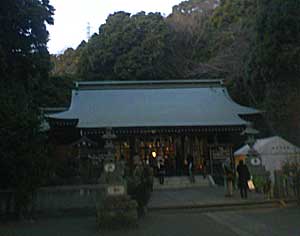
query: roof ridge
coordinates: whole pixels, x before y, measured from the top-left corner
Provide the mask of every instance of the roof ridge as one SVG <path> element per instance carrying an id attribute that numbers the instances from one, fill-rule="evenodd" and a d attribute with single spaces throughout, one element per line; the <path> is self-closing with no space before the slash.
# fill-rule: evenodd
<path id="1" fill-rule="evenodd" d="M 112 89 L 133 88 L 131 89 L 137 88 L 141 89 L 142 88 L 155 88 L 186 87 L 223 87 L 223 80 L 219 79 L 207 79 L 205 80 L 154 80 L 132 81 L 77 81 L 73 84 L 75 84 L 75 89 L 79 90 L 83 90 L 106 89 Z"/>

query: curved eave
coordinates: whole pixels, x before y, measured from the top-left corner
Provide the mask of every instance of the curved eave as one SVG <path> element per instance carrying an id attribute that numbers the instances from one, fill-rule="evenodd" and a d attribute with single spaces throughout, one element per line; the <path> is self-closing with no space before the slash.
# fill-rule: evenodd
<path id="1" fill-rule="evenodd" d="M 51 128 L 58 127 L 74 127 L 74 128 L 78 125 L 78 121 L 80 120 L 76 119 L 65 119 L 53 118 L 49 116 L 48 117 L 47 119 L 49 124 Z"/>
<path id="2" fill-rule="evenodd" d="M 217 127 L 215 128 L 222 127 L 245 127 L 247 124 L 247 122 L 241 119 L 241 122 L 235 123 L 229 123 L 225 124 L 225 123 L 221 124 L 211 123 L 186 123 L 182 122 L 178 123 L 156 123 L 144 125 L 145 124 L 131 123 L 125 125 L 123 124 L 115 124 L 111 123 L 103 124 L 95 126 L 94 124 L 82 123 L 79 122 L 77 125 L 77 128 L 86 129 L 95 129 L 99 128 L 100 129 L 104 129 L 108 127 L 120 129 L 124 128 L 125 129 L 137 128 L 138 129 L 150 129 L 158 127 L 161 128 L 169 128 L 180 127 L 191 128 L 196 127 L 200 128 L 211 127 Z"/>
<path id="3" fill-rule="evenodd" d="M 266 111 L 263 111 L 249 107 L 242 106 L 241 105 L 242 109 L 238 114 L 241 116 L 249 116 L 256 115 L 260 115 Z"/>
<path id="4" fill-rule="evenodd" d="M 213 133 L 226 133 L 230 132 L 235 133 L 239 133 L 246 127 L 242 126 L 214 126 L 200 127 L 194 126 L 192 127 L 117 127 L 113 128 L 113 133 L 117 135 L 117 136 L 128 135 L 148 135 L 167 134 L 171 135 L 182 134 L 186 134 Z M 106 128 L 83 128 L 82 131 L 83 135 L 98 135 L 102 136 L 105 132 Z"/>
<path id="5" fill-rule="evenodd" d="M 224 95 L 227 99 L 236 109 L 237 114 L 240 116 L 248 116 L 257 115 L 262 113 L 262 111 L 254 108 L 241 105 L 235 102 L 230 96 L 227 90 L 224 90 Z"/>

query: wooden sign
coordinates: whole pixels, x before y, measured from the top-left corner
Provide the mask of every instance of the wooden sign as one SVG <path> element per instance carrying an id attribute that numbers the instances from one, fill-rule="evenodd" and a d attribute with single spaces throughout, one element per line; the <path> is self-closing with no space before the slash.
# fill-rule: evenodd
<path id="1" fill-rule="evenodd" d="M 107 194 L 111 196 L 117 196 L 124 195 L 125 193 L 125 187 L 122 185 L 117 185 L 113 186 L 108 186 L 107 190 Z"/>
<path id="2" fill-rule="evenodd" d="M 220 146 L 216 146 L 218 147 L 211 147 L 210 151 L 211 153 L 212 159 L 215 160 L 223 160 L 227 159 L 231 157 L 231 151 L 230 147 Z"/>

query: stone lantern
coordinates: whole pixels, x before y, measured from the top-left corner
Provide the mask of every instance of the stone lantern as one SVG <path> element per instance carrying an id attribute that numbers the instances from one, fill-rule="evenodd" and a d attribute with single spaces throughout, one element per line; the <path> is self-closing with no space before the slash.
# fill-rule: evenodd
<path id="1" fill-rule="evenodd" d="M 252 127 L 252 123 L 249 122 L 247 125 L 246 129 L 240 134 L 245 135 L 246 135 L 247 138 L 245 142 L 249 147 L 249 152 L 248 150 L 246 162 L 251 169 L 251 166 L 257 166 L 261 165 L 261 159 L 259 153 L 254 149 L 254 145 L 256 141 L 255 136 L 256 135 L 260 132 Z"/>
<path id="2" fill-rule="evenodd" d="M 100 179 L 100 184 L 101 188 L 97 197 L 96 207 L 97 209 L 97 221 L 100 228 L 115 228 L 120 226 L 124 226 L 131 225 L 136 223 L 138 217 L 137 212 L 137 205 L 136 201 L 132 200 L 127 193 L 126 182 L 121 174 L 124 172 L 121 165 L 117 165 L 115 158 L 115 149 L 113 143 L 113 139 L 117 138 L 112 132 L 112 128 L 107 128 L 105 133 L 102 137 L 105 141 L 104 167 L 104 171 Z"/>
<path id="3" fill-rule="evenodd" d="M 103 158 L 104 173 L 101 178 L 100 181 L 101 184 L 111 185 L 119 183 L 123 181 L 121 177 L 121 176 L 118 175 L 118 170 L 116 169 L 115 152 L 115 148 L 113 144 L 113 141 L 116 137 L 116 135 L 112 133 L 112 129 L 111 128 L 107 128 L 105 133 L 102 137 L 105 141 L 104 149 L 105 151 Z M 121 191 L 125 193 L 125 189 Z"/>
<path id="4" fill-rule="evenodd" d="M 262 162 L 259 153 L 254 149 L 254 145 L 256 141 L 255 136 L 255 135 L 259 134 L 259 131 L 253 128 L 251 123 L 248 123 L 246 129 L 240 134 L 245 135 L 246 135 L 247 138 L 245 142 L 249 147 L 249 152 L 248 150 L 247 156 L 246 163 L 250 169 L 255 166 L 260 166 Z"/>
<path id="5" fill-rule="evenodd" d="M 269 173 L 262 164 L 262 160 L 260 154 L 254 148 L 254 147 L 256 140 L 255 136 L 260 133 L 259 132 L 259 131 L 253 128 L 251 123 L 248 123 L 247 127 L 246 128 L 242 133 L 242 135 L 246 135 L 247 137 L 246 142 L 245 142 L 249 147 L 248 153 L 247 154 L 246 163 L 248 167 L 250 172 L 254 179 L 254 183 L 256 180 L 261 183 L 266 181 L 269 175 Z M 255 186 L 258 191 L 261 191 L 262 186 Z"/>

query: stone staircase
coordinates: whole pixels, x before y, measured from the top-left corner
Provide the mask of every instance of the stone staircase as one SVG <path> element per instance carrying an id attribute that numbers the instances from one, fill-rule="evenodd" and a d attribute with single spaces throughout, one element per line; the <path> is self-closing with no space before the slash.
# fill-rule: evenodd
<path id="1" fill-rule="evenodd" d="M 195 182 L 193 183 L 191 183 L 189 177 L 187 176 L 174 176 L 170 177 L 165 177 L 165 180 L 163 185 L 162 186 L 159 182 L 159 178 L 155 177 L 154 182 L 154 187 L 153 185 L 154 190 L 169 189 L 175 189 L 188 188 L 192 188 L 206 186 L 211 186 L 212 184 L 209 177 L 203 178 L 203 176 L 195 176 Z"/>

